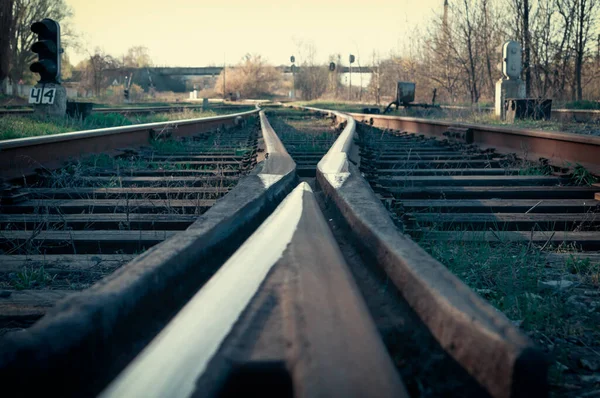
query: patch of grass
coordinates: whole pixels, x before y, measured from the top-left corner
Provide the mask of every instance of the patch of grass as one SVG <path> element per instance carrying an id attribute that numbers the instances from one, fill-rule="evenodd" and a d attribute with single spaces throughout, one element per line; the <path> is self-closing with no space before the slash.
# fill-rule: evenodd
<path id="1" fill-rule="evenodd" d="M 0 140 L 4 140 L 45 135 L 59 134 L 69 132 L 121 126 L 148 123 L 172 121 L 215 116 L 222 114 L 242 112 L 242 109 L 227 109 L 206 111 L 186 109 L 182 112 L 168 112 L 138 115 L 125 115 L 118 113 L 93 113 L 84 120 L 67 117 L 61 118 L 41 117 L 33 115 L 7 115 L 0 118 Z"/>
<path id="2" fill-rule="evenodd" d="M 599 180 L 584 167 L 577 163 L 573 169 L 571 177 L 574 182 L 579 185 L 586 185 L 590 186 Z"/>
<path id="3" fill-rule="evenodd" d="M 574 101 L 565 103 L 563 107 L 566 109 L 570 109 L 593 110 L 600 110 L 600 101 L 599 101 L 580 100 L 582 101 Z"/>
<path id="4" fill-rule="evenodd" d="M 424 241 L 420 243 L 432 256 L 445 265 L 457 276 L 512 320 L 522 322 L 521 327 L 527 331 L 535 330 L 565 338 L 580 331 L 581 325 L 571 323 L 567 313 L 566 298 L 554 291 L 545 290 L 539 287 L 538 281 L 547 279 L 546 261 L 543 253 L 525 245 L 508 242 L 493 246 L 486 242 L 430 242 Z M 566 275 L 566 270 L 560 271 Z M 560 279 L 560 274 L 554 276 Z"/>
<path id="5" fill-rule="evenodd" d="M 591 284 L 597 287 L 600 287 L 600 263 L 594 263 L 588 258 L 579 258 L 571 254 L 565 261 L 565 267 L 567 271 L 571 274 L 576 275 L 580 278 L 582 282 Z"/>
<path id="6" fill-rule="evenodd" d="M 528 176 L 541 175 L 539 176 L 550 175 L 550 171 L 540 166 L 528 166 L 530 167 L 523 168 L 519 170 L 519 175 Z"/>
<path id="7" fill-rule="evenodd" d="M 330 119 L 322 118 L 316 118 L 309 113 L 288 108 L 284 109 L 269 110 L 267 114 L 273 128 L 286 147 L 289 151 L 304 152 L 326 152 L 337 138 L 337 135 Z"/>
<path id="8" fill-rule="evenodd" d="M 153 140 L 151 143 L 152 149 L 157 152 L 157 154 L 161 153 L 176 152 L 183 151 L 187 148 L 185 142 L 177 140 L 171 139 L 165 140 Z"/>
<path id="9" fill-rule="evenodd" d="M 28 289 L 45 287 L 51 285 L 56 275 L 52 276 L 46 272 L 43 266 L 38 268 L 30 267 L 25 267 L 19 272 L 15 274 L 13 278 L 11 278 L 11 283 L 14 288 L 18 290 L 23 290 Z"/>

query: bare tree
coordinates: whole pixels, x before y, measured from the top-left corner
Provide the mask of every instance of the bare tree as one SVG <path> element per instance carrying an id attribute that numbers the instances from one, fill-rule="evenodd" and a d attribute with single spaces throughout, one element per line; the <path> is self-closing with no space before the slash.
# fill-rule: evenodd
<path id="1" fill-rule="evenodd" d="M 152 61 L 150 56 L 148 52 L 148 48 L 144 46 L 135 46 L 128 49 L 127 54 L 123 56 L 123 66 L 133 68 L 140 68 L 152 66 Z"/>
<path id="2" fill-rule="evenodd" d="M 120 64 L 116 59 L 111 56 L 106 54 L 100 49 L 96 47 L 94 54 L 89 54 L 89 58 L 79 63 L 75 69 L 79 70 L 81 74 L 82 84 L 85 89 L 93 92 L 97 96 L 101 96 L 104 89 L 110 85 L 109 77 L 107 73 L 107 70 L 119 68 Z"/>
<path id="3" fill-rule="evenodd" d="M 452 26 L 449 44 L 450 51 L 462 69 L 465 78 L 464 84 L 469 93 L 471 103 L 478 103 L 481 93 L 481 85 L 483 78 L 483 69 L 481 63 L 482 49 L 481 36 L 479 35 L 481 22 L 481 9 L 475 0 L 463 0 L 459 4 L 451 7 L 453 17 L 456 23 Z"/>
<path id="4" fill-rule="evenodd" d="M 454 102 L 456 98 L 461 76 L 461 70 L 456 61 L 456 57 L 451 54 L 451 30 L 449 16 L 449 5 L 447 1 L 444 2 L 444 11 L 442 16 L 436 16 L 432 22 L 432 27 L 427 38 L 424 42 L 424 47 L 427 52 L 427 65 L 426 69 L 429 79 L 433 82 L 435 86 L 441 87 L 447 94 L 450 102 Z M 444 93 L 440 91 L 440 97 L 444 98 Z"/>
<path id="5" fill-rule="evenodd" d="M 588 53 L 588 41 L 591 35 L 590 28 L 595 23 L 598 12 L 598 7 L 600 4 L 597 0 L 571 0 L 575 2 L 574 6 L 575 10 L 575 35 L 574 40 L 575 62 L 574 78 L 576 86 L 576 100 L 583 100 L 582 75 L 582 70 L 585 58 Z"/>
<path id="6" fill-rule="evenodd" d="M 235 67 L 227 70 L 226 82 L 228 90 L 232 92 L 239 92 L 242 97 L 247 98 L 258 98 L 272 95 L 278 89 L 281 84 L 282 78 L 281 73 L 272 66 L 267 63 L 265 59 L 258 55 L 247 54 Z M 215 87 L 222 87 L 224 76 L 223 71 L 218 78 Z"/>
<path id="7" fill-rule="evenodd" d="M 313 43 L 308 43 L 303 46 L 299 43 L 299 53 L 302 60 L 303 60 L 297 73 L 296 74 L 296 87 L 300 90 L 302 99 L 311 100 L 321 97 L 326 92 L 329 78 L 329 73 L 327 67 L 316 63 L 316 48 Z"/>
<path id="8" fill-rule="evenodd" d="M 10 50 L 10 42 L 11 32 L 13 28 L 13 0 L 2 0 L 0 3 L 0 93 L 4 94 L 5 84 L 5 79 L 9 76 L 10 68 L 11 51 Z"/>

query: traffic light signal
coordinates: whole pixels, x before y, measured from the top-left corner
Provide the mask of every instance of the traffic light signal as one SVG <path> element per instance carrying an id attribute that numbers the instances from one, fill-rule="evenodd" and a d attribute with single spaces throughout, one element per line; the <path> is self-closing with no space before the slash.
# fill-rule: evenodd
<path id="1" fill-rule="evenodd" d="M 38 54 L 38 61 L 32 64 L 29 69 L 33 72 L 40 74 L 40 78 L 39 83 L 60 83 L 61 64 L 60 25 L 56 21 L 46 18 L 41 21 L 33 23 L 30 30 L 38 35 L 38 41 L 31 46 L 31 51 Z"/>
<path id="2" fill-rule="evenodd" d="M 351 54 L 350 53 L 349 59 L 349 63 L 351 64 L 355 62 L 355 56 Z"/>
<path id="3" fill-rule="evenodd" d="M 331 62 L 329 65 L 329 69 L 330 71 L 334 71 L 336 66 L 334 62 Z"/>
<path id="4" fill-rule="evenodd" d="M 129 89 L 124 89 L 124 97 L 127 101 L 129 98 Z"/>

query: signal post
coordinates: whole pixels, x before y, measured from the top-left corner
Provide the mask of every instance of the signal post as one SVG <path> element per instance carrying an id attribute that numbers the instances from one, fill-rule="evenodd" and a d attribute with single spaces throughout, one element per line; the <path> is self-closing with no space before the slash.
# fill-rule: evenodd
<path id="1" fill-rule="evenodd" d="M 40 79 L 30 93 L 29 102 L 34 108 L 34 113 L 43 115 L 54 116 L 63 116 L 66 114 L 67 102 L 67 95 L 66 90 L 61 84 L 61 55 L 62 51 L 60 37 L 60 25 L 56 21 L 46 18 L 31 25 L 31 31 L 38 35 L 38 41 L 31 46 L 31 51 L 38 54 L 38 61 L 29 66 L 31 71 L 40 75 Z"/>

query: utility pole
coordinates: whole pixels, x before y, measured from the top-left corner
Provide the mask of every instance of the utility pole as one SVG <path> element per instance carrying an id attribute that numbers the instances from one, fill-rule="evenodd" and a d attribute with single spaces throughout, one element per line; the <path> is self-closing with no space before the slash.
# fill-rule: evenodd
<path id="1" fill-rule="evenodd" d="M 348 100 L 351 101 L 352 83 L 352 79 L 351 81 L 352 75 L 352 64 L 355 60 L 355 59 L 354 55 L 350 54 L 349 59 L 349 96 Z"/>
<path id="2" fill-rule="evenodd" d="M 596 73 L 600 74 L 600 34 L 598 34 L 597 41 L 597 52 L 596 61 L 597 67 L 596 65 L 597 70 Z M 600 79 L 596 79 L 596 94 L 600 100 Z"/>
<path id="3" fill-rule="evenodd" d="M 223 74 L 223 101 L 225 101 L 226 97 L 226 62 L 225 55 L 224 55 Z"/>
<path id="4" fill-rule="evenodd" d="M 339 97 L 339 91 L 341 84 L 341 77 L 339 76 L 341 65 L 342 67 L 341 60 L 341 54 L 338 54 L 337 61 L 338 69 L 337 67 L 336 74 L 336 78 L 335 76 L 336 82 L 336 93 L 335 98 L 338 99 Z"/>
<path id="5" fill-rule="evenodd" d="M 380 97 L 381 93 L 380 84 L 380 63 L 378 59 L 376 69 L 376 104 L 379 105 L 380 105 Z"/>
<path id="6" fill-rule="evenodd" d="M 293 54 L 290 58 L 292 75 L 293 77 L 292 95 L 292 99 L 295 100 L 296 99 L 295 84 L 295 57 Z"/>
<path id="7" fill-rule="evenodd" d="M 529 27 L 529 0 L 523 0 L 523 37 L 525 50 L 524 53 L 525 57 L 524 61 L 525 77 L 526 94 L 526 98 L 531 98 L 531 71 L 530 64 L 531 60 L 530 57 L 531 49 Z"/>

